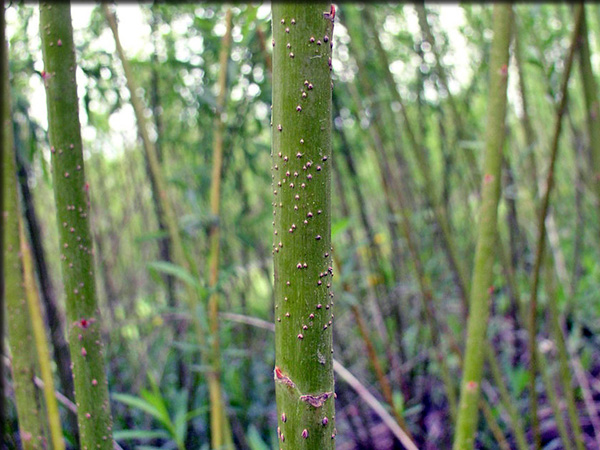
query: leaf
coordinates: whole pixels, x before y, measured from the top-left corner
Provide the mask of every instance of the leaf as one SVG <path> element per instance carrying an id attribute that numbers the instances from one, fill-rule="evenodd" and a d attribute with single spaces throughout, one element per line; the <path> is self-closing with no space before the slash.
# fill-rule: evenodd
<path id="1" fill-rule="evenodd" d="M 191 420 L 200 415 L 206 413 L 209 409 L 210 408 L 206 406 L 204 407 L 198 408 L 194 410 L 187 412 L 185 416 L 186 422 Z"/>
<path id="2" fill-rule="evenodd" d="M 159 393 L 151 392 L 144 389 L 140 392 L 144 400 L 154 407 L 159 415 L 157 418 L 168 430 L 174 434 L 174 428 L 167 408 L 163 398 Z"/>
<path id="3" fill-rule="evenodd" d="M 120 440 L 135 439 L 143 440 L 146 439 L 169 439 L 168 433 L 164 430 L 118 430 L 114 432 L 114 439 L 118 441 Z"/>
<path id="4" fill-rule="evenodd" d="M 116 393 L 112 394 L 113 399 L 120 402 L 149 414 L 158 420 L 162 422 L 162 415 L 160 411 L 153 405 L 141 398 L 126 394 Z"/>
<path id="5" fill-rule="evenodd" d="M 165 261 L 154 261 L 147 264 L 147 267 L 152 270 L 171 275 L 196 288 L 200 288 L 200 285 L 196 279 L 184 268 L 175 264 Z"/>
<path id="6" fill-rule="evenodd" d="M 135 238 L 135 243 L 140 243 L 153 240 L 162 239 L 168 237 L 168 233 L 166 230 L 160 231 L 159 229 L 159 231 L 147 233 L 140 235 Z"/>
<path id="7" fill-rule="evenodd" d="M 338 233 L 345 230 L 348 226 L 349 224 L 349 218 L 343 218 L 332 223 L 331 232 L 332 237 L 336 235 Z"/>
<path id="8" fill-rule="evenodd" d="M 186 413 L 187 413 L 188 397 L 186 390 L 180 390 L 175 393 L 175 397 L 173 401 L 175 412 L 173 423 L 174 427 L 175 439 L 177 443 L 183 445 L 185 441 L 187 430 L 186 426 L 187 422 Z"/>
<path id="9" fill-rule="evenodd" d="M 394 403 L 396 408 L 396 412 L 401 416 L 403 415 L 404 406 L 405 406 L 404 402 L 404 398 L 401 391 L 394 390 L 393 395 Z"/>
<path id="10" fill-rule="evenodd" d="M 517 367 L 508 373 L 511 386 L 514 393 L 515 397 L 519 397 L 528 384 L 529 380 L 529 374 L 527 370 L 523 368 Z"/>
<path id="11" fill-rule="evenodd" d="M 263 441 L 258 431 L 254 425 L 250 425 L 247 434 L 247 438 L 248 444 L 251 450 L 269 450 L 270 447 Z"/>
<path id="12" fill-rule="evenodd" d="M 185 410 L 177 410 L 174 421 L 174 427 L 175 439 L 177 443 L 182 445 L 185 441 L 187 429 L 186 423 L 187 423 L 186 417 Z"/>

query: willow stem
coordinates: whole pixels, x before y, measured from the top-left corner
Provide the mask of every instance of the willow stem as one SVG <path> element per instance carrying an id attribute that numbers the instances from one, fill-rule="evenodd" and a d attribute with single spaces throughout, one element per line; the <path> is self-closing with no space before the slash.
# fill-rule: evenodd
<path id="1" fill-rule="evenodd" d="M 499 199 L 502 152 L 505 131 L 504 126 L 506 110 L 506 96 L 512 13 L 512 6 L 508 4 L 495 4 L 493 11 L 493 28 L 494 34 L 491 51 L 489 95 L 486 135 L 486 145 L 478 235 L 473 276 L 470 292 L 471 296 L 467 330 L 467 339 L 456 432 L 453 446 L 454 450 L 473 449 L 478 419 L 477 408 L 480 392 L 480 384 L 482 375 L 488 316 L 489 315 L 494 256 L 497 237 L 497 208 Z"/>

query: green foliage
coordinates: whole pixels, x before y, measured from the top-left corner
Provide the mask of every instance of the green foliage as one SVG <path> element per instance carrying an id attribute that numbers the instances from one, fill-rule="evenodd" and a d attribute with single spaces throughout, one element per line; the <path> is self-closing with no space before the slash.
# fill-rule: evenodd
<path id="1" fill-rule="evenodd" d="M 198 416 L 206 413 L 207 408 L 198 408 L 191 411 L 187 411 L 188 397 L 187 392 L 181 391 L 177 393 L 169 405 L 161 393 L 158 386 L 150 375 L 151 390 L 141 389 L 141 397 L 119 393 L 112 393 L 112 398 L 117 401 L 151 416 L 163 428 L 151 430 L 123 430 L 115 431 L 114 436 L 116 440 L 128 440 L 132 439 L 139 440 L 171 439 L 179 449 L 184 449 L 188 422 Z"/>

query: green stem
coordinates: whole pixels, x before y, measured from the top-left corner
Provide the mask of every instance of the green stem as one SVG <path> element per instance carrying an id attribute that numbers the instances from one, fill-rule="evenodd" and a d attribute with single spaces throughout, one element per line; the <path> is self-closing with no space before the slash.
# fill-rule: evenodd
<path id="1" fill-rule="evenodd" d="M 81 448 L 108 449 L 113 447 L 112 422 L 100 332 L 100 313 L 97 303 L 89 219 L 89 185 L 86 183 L 80 129 L 77 90 L 75 79 L 76 66 L 70 8 L 69 3 L 41 3 L 40 8 L 40 29 L 44 62 L 44 82 L 46 87 L 49 131 L 53 173 L 53 179 L 61 255 L 61 262 L 65 292 L 68 324 L 68 337 L 72 361 L 76 400 L 78 405 L 78 419 Z"/>
<path id="2" fill-rule="evenodd" d="M 39 401 L 33 380 L 36 366 L 36 354 L 32 336 L 32 326 L 29 314 L 22 312 L 26 305 L 26 293 L 24 288 L 23 265 L 21 254 L 19 230 L 20 214 L 17 188 L 16 169 L 10 96 L 8 53 L 7 41 L 3 40 L 4 56 L 2 63 L 3 88 L 5 96 L 3 98 L 3 142 L 2 161 L 3 181 L 2 185 L 3 209 L 2 219 L 4 256 L 4 297 L 6 305 L 8 339 L 12 356 L 12 377 L 14 385 L 17 415 L 22 446 L 25 450 L 45 448 L 46 440 Z"/>
<path id="3" fill-rule="evenodd" d="M 506 110 L 506 96 L 509 48 L 511 30 L 512 8 L 510 4 L 495 4 L 493 12 L 493 25 L 494 35 L 491 51 L 489 97 L 486 136 L 486 147 L 478 235 L 473 276 L 472 281 L 465 359 L 455 439 L 453 446 L 455 450 L 473 448 L 478 416 L 477 411 L 482 373 L 487 325 L 490 306 L 490 295 L 489 288 L 492 282 L 494 257 L 497 231 L 497 208 L 499 199 L 502 152 L 504 141 L 504 125 Z"/>
<path id="4" fill-rule="evenodd" d="M 209 288 L 213 290 L 208 302 L 208 313 L 211 338 L 211 370 L 208 375 L 211 404 L 211 441 L 213 448 L 233 448 L 232 435 L 224 401 L 220 380 L 220 355 L 218 329 L 218 304 L 219 296 L 216 290 L 218 279 L 220 236 L 219 220 L 223 151 L 224 124 L 222 117 L 225 107 L 227 88 L 227 69 L 231 45 L 232 12 L 229 8 L 226 13 L 226 31 L 222 41 L 219 60 L 220 70 L 218 83 L 219 87 L 214 124 L 215 132 L 213 146 L 213 161 L 210 196 L 210 206 L 213 219 L 209 232 L 209 244 L 210 248 L 209 263 Z"/>
<path id="5" fill-rule="evenodd" d="M 583 13 L 583 6 L 578 4 L 569 52 L 565 65 L 560 93 L 560 101 L 556 113 L 554 132 L 551 143 L 550 158 L 550 163 L 546 180 L 546 186 L 539 212 L 537 228 L 538 234 L 534 266 L 532 275 L 531 290 L 529 305 L 529 343 L 530 365 L 530 410 L 532 415 L 535 443 L 536 448 L 541 448 L 541 441 L 537 411 L 537 402 L 536 381 L 537 365 L 536 352 L 537 344 L 536 340 L 537 330 L 536 324 L 538 288 L 546 238 L 546 217 L 549 209 L 550 195 L 554 181 L 554 172 L 557 156 L 559 139 L 562 127 L 562 118 L 566 109 L 568 94 L 568 84 L 581 28 Z"/>
<path id="6" fill-rule="evenodd" d="M 186 255 L 182 241 L 179 232 L 176 215 L 170 202 L 167 195 L 166 184 L 161 169 L 156 148 L 150 138 L 148 131 L 148 121 L 144 114 L 144 106 L 142 101 L 137 94 L 138 87 L 134 76 L 121 44 L 119 37 L 117 23 L 115 14 L 110 11 L 108 5 L 104 3 L 102 5 L 103 10 L 114 36 L 116 49 L 123 66 L 127 84 L 139 131 L 148 160 L 156 189 L 155 193 L 160 200 L 165 222 L 173 245 L 173 256 L 174 262 L 189 271 L 194 269 L 189 258 Z"/>
<path id="7" fill-rule="evenodd" d="M 276 355 L 275 380 L 278 415 L 278 434 L 280 449 L 333 449 L 335 444 L 334 395 L 332 331 L 332 315 L 331 196 L 330 188 L 332 87 L 331 68 L 333 20 L 331 4 L 322 2 L 306 4 L 272 3 L 273 53 L 272 168 L 274 217 L 274 287 L 276 327 Z"/>

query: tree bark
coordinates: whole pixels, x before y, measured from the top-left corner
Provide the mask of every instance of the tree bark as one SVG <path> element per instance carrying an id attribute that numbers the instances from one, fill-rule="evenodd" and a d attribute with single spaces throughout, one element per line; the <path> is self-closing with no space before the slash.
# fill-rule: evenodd
<path id="1" fill-rule="evenodd" d="M 486 145 L 478 235 L 470 297 L 469 315 L 467 325 L 467 340 L 456 431 L 453 447 L 456 450 L 473 449 L 478 419 L 477 406 L 479 401 L 480 389 L 483 367 L 487 325 L 490 307 L 490 298 L 492 293 L 489 288 L 492 282 L 495 247 L 497 239 L 497 209 L 500 192 L 500 180 L 507 96 L 506 96 L 512 12 L 512 6 L 507 4 L 495 4 L 493 12 L 493 27 L 494 35 L 491 53 L 489 95 L 486 135 Z"/>
<path id="2" fill-rule="evenodd" d="M 278 414 L 278 438 L 280 449 L 334 449 L 335 438 L 332 327 L 332 305 L 331 278 L 333 274 L 331 250 L 331 201 L 330 180 L 332 125 L 332 93 L 331 66 L 334 8 L 326 2 L 306 4 L 272 3 L 273 51 L 272 174 L 273 181 L 274 233 L 273 237 L 276 344 L 276 364 L 274 372 Z"/>
<path id="3" fill-rule="evenodd" d="M 78 419 L 81 447 L 110 450 L 113 446 L 112 431 L 112 421 L 100 331 L 100 312 L 97 304 L 89 216 L 89 187 L 85 177 L 76 82 L 75 77 L 76 61 L 69 3 L 41 3 L 40 8 L 40 27 L 44 64 L 43 77 L 46 91 L 54 189 L 61 254 L 61 263 L 65 290 L 69 345 L 72 359 L 75 396 L 78 406 Z"/>

